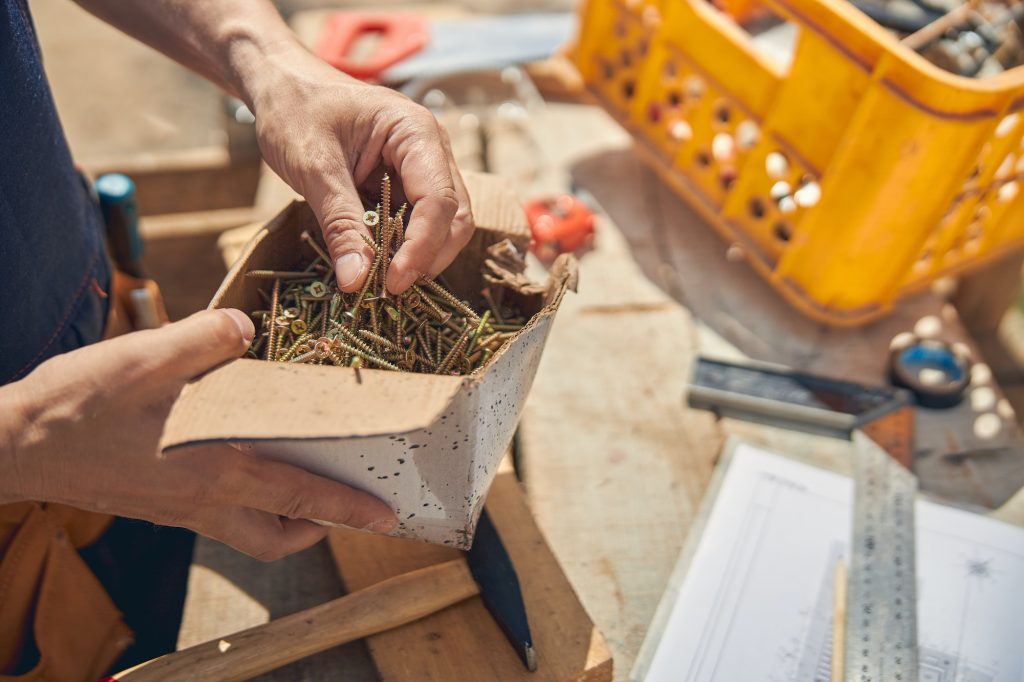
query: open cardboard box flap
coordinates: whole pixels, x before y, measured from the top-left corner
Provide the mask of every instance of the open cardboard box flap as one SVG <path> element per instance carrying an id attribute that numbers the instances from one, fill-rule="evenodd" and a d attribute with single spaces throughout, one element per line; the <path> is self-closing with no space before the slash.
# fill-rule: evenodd
<path id="1" fill-rule="evenodd" d="M 188 384 L 172 409 L 160 443 L 163 450 L 206 442 L 229 441 L 245 444 L 254 453 L 285 461 L 365 490 L 391 503 L 403 522 L 395 534 L 467 548 L 484 497 L 512 435 L 541 356 L 553 317 L 567 289 L 576 289 L 576 262 L 570 255 L 555 261 L 545 284 L 532 284 L 522 277 L 518 253 L 527 251 L 530 234 L 521 206 L 505 180 L 493 176 L 465 174 L 477 225 L 473 239 L 443 275 L 453 292 L 481 308 L 482 268 L 487 261 L 501 265 L 504 279 L 515 284 L 504 292 L 506 302 L 530 317 L 528 324 L 505 344 L 482 371 L 467 377 L 437 375 L 235 359 Z M 244 277 L 250 269 L 292 270 L 308 261 L 312 253 L 298 238 L 303 230 L 320 235 L 315 217 L 305 202 L 294 202 L 257 234 L 242 253 L 211 302 L 210 308 L 235 307 L 247 312 L 265 307 L 258 289 L 267 282 Z"/>

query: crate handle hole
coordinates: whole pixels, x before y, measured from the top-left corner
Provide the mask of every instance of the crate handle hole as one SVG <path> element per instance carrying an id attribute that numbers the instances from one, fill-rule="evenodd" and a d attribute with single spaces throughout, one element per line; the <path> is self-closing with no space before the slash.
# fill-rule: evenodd
<path id="1" fill-rule="evenodd" d="M 797 205 L 802 208 L 810 208 L 816 205 L 821 199 L 821 189 L 819 184 L 812 179 L 805 179 L 801 181 L 801 185 L 794 194 L 793 197 Z"/>
<path id="2" fill-rule="evenodd" d="M 736 139 L 740 149 L 747 150 L 751 149 L 755 147 L 760 137 L 760 132 L 758 124 L 751 120 L 744 120 L 737 125 L 736 132 Z"/>
<path id="3" fill-rule="evenodd" d="M 995 131 L 996 137 L 1006 137 L 1015 128 L 1019 118 L 1019 114 L 1013 113 L 1006 116 L 999 122 Z"/>
<path id="4" fill-rule="evenodd" d="M 1015 170 L 1017 159 L 1015 155 L 1011 152 L 1005 156 L 1002 162 L 996 172 L 996 179 L 1004 180 L 1015 174 Z"/>
<path id="5" fill-rule="evenodd" d="M 692 139 L 693 135 L 693 131 L 692 128 L 688 122 L 684 120 L 677 120 L 672 123 L 669 129 L 669 133 L 673 140 L 680 142 L 686 142 Z"/>
<path id="6" fill-rule="evenodd" d="M 773 151 L 766 156 L 765 163 L 765 169 L 768 176 L 775 181 L 788 176 L 789 170 L 789 160 L 784 154 L 778 151 Z"/>
<path id="7" fill-rule="evenodd" d="M 650 123 L 657 123 L 661 120 L 662 112 L 660 104 L 656 102 L 651 102 L 647 108 L 647 118 Z"/>
<path id="8" fill-rule="evenodd" d="M 731 111 L 727 103 L 721 102 L 716 105 L 715 116 L 718 121 L 722 123 L 728 123 L 731 118 Z"/>
<path id="9" fill-rule="evenodd" d="M 712 140 L 712 155 L 715 160 L 720 163 L 730 163 L 734 161 L 736 157 L 736 144 L 734 138 L 729 133 L 717 133 Z"/>
<path id="10" fill-rule="evenodd" d="M 721 185 L 724 190 L 729 190 L 735 182 L 737 175 L 736 169 L 730 166 L 727 166 L 719 170 L 719 180 Z"/>
<path id="11" fill-rule="evenodd" d="M 762 219 L 765 214 L 765 206 L 763 201 L 759 197 L 755 197 L 750 200 L 748 207 L 751 216 L 756 219 Z"/>
<path id="12" fill-rule="evenodd" d="M 1019 190 L 1018 182 L 1014 181 L 1010 181 L 1002 185 L 997 192 L 997 200 L 1001 203 L 1008 203 L 1014 199 L 1017 195 Z"/>
<path id="13" fill-rule="evenodd" d="M 694 101 L 698 101 L 703 95 L 706 89 L 706 86 L 704 82 L 700 77 L 694 75 L 687 78 L 685 85 L 686 94 L 688 98 Z"/>
<path id="14" fill-rule="evenodd" d="M 778 202 L 790 195 L 791 187 L 787 181 L 779 181 L 774 183 L 770 190 L 770 196 L 774 201 Z"/>

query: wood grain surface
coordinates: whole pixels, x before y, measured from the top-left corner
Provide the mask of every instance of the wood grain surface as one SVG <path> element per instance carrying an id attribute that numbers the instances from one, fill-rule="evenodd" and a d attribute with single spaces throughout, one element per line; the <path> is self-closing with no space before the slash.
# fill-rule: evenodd
<path id="1" fill-rule="evenodd" d="M 478 596 L 418 621 L 368 638 L 367 643 L 381 682 L 569 682 L 606 682 L 612 679 L 611 654 L 585 611 L 531 515 L 521 488 L 509 469 L 499 473 L 487 502 L 487 508 L 518 573 L 538 659 L 538 670 L 529 673 Z M 338 529 L 332 530 L 329 540 L 342 580 L 349 591 L 362 589 L 391 576 L 461 557 L 459 551 L 438 546 Z"/>

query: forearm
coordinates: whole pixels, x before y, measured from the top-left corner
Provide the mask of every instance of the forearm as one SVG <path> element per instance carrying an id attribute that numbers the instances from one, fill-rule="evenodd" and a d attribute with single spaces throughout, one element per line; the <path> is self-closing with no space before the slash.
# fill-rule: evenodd
<path id="1" fill-rule="evenodd" d="M 371 235 L 362 221 L 363 203 L 360 193 L 375 192 L 384 172 L 395 173 L 412 208 L 404 242 L 389 265 L 386 286 L 394 295 L 405 291 L 423 272 L 434 276 L 447 267 L 472 236 L 473 223 L 468 194 L 455 166 L 445 133 L 431 112 L 392 90 L 352 79 L 306 50 L 286 26 L 269 0 L 76 0 L 86 9 L 217 83 L 246 102 L 256 118 L 255 128 L 263 160 L 307 201 L 319 221 L 341 291 L 354 292 L 363 287 L 371 267 L 373 252 L 364 240 Z"/>
<path id="2" fill-rule="evenodd" d="M 98 17 L 200 74 L 250 104 L 256 95 L 257 83 L 270 65 L 278 61 L 285 61 L 305 51 L 269 0 L 92 0 L 75 0 L 83 7 Z"/>

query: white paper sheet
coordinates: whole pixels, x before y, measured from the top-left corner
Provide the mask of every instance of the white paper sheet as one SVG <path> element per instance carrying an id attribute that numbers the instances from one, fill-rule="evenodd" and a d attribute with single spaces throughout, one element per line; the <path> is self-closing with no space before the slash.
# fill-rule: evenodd
<path id="1" fill-rule="evenodd" d="M 669 615 L 644 678 L 645 682 L 738 682 L 747 680 L 829 682 L 830 670 L 835 562 L 846 554 L 850 540 L 852 480 L 742 444 L 737 446 L 678 593 L 670 593 Z M 922 682 L 1016 682 L 1024 680 L 1024 529 L 926 501 L 916 505 L 918 588 L 918 622 Z"/>

